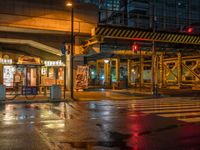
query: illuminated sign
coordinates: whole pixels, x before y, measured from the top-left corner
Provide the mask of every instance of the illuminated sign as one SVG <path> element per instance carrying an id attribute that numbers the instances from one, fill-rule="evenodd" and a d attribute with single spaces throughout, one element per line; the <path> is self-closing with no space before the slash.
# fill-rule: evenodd
<path id="1" fill-rule="evenodd" d="M 46 75 L 47 73 L 47 68 L 46 67 L 42 67 L 41 69 L 41 73 L 42 75 Z"/>
<path id="2" fill-rule="evenodd" d="M 32 64 L 39 65 L 40 63 L 40 58 L 33 57 L 29 56 L 21 56 L 19 57 L 18 58 L 18 64 L 29 64 L 34 65 Z"/>
<path id="3" fill-rule="evenodd" d="M 44 61 L 44 65 L 47 66 L 53 66 L 51 67 L 56 66 L 65 66 L 63 62 L 60 60 L 56 61 Z"/>
<path id="4" fill-rule="evenodd" d="M 6 64 L 7 65 L 12 64 L 12 59 L 8 59 L 0 58 L 0 64 Z"/>

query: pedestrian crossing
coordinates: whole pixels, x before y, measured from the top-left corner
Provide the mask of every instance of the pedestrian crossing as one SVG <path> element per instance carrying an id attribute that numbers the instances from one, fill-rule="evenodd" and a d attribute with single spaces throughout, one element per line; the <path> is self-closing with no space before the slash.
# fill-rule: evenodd
<path id="1" fill-rule="evenodd" d="M 200 122 L 200 100 L 196 99 L 182 98 L 162 98 L 160 99 L 144 99 L 140 100 L 114 101 L 92 101 L 88 102 L 84 101 L 80 102 L 64 103 L 62 108 L 59 106 L 58 108 L 54 107 L 54 109 L 56 109 L 62 112 L 65 119 L 97 119 L 109 117 L 112 118 L 116 118 L 122 116 L 134 116 L 138 114 L 135 112 L 140 112 L 144 114 L 152 114 L 164 117 L 176 118 L 178 120 L 187 122 L 194 123 Z"/>
<path id="2" fill-rule="evenodd" d="M 105 112 L 109 112 L 110 117 L 119 115 L 123 115 L 123 113 L 121 110 L 127 110 L 123 112 L 128 115 L 129 113 L 132 117 L 135 112 L 141 112 L 145 114 L 154 114 L 163 117 L 172 117 L 177 119 L 178 120 L 187 122 L 194 123 L 200 122 L 200 98 L 199 100 L 195 99 L 195 100 L 187 98 L 163 98 L 161 99 L 147 99 L 139 100 L 117 101 L 108 101 L 90 102 L 90 104 L 85 102 L 81 103 L 77 104 L 78 103 L 72 105 L 77 105 L 74 107 L 82 108 L 81 114 L 79 116 L 83 115 L 87 113 L 86 117 L 90 112 L 87 108 L 83 109 L 82 104 L 84 103 L 85 106 L 91 105 L 91 103 L 95 104 L 96 107 L 99 108 L 99 112 L 97 111 L 95 112 L 100 114 L 100 115 L 95 115 L 101 117 L 101 113 L 102 114 L 105 114 Z"/>
<path id="3" fill-rule="evenodd" d="M 198 100 L 194 100 L 186 98 L 162 98 L 164 99 L 160 99 L 142 100 L 138 100 L 133 103 L 132 104 L 134 109 L 138 111 L 142 112 L 146 114 L 155 114 L 159 116 L 166 117 L 173 117 L 179 120 L 192 123 L 200 122 L 200 101 Z"/>

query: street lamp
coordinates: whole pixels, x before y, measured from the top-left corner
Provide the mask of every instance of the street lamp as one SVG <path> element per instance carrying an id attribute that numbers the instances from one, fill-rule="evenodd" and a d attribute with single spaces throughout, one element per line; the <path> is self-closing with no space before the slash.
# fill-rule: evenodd
<path id="1" fill-rule="evenodd" d="M 72 7 L 72 2 L 70 1 L 69 0 L 66 4 L 67 7 Z"/>
<path id="2" fill-rule="evenodd" d="M 70 88 L 70 95 L 73 100 L 74 98 L 74 92 L 73 94 L 74 84 L 73 71 L 74 63 L 73 58 L 74 60 L 74 14 L 73 5 L 72 1 L 67 1 L 66 6 L 71 8 L 71 32 L 70 41 L 71 45 L 71 49 L 70 53 L 71 53 L 70 57 L 71 55 L 70 60 L 70 83 L 71 81 Z"/>

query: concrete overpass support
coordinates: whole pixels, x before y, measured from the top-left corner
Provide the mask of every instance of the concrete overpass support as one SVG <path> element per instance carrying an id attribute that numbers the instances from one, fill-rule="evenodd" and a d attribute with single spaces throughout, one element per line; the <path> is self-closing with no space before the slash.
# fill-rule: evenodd
<path id="1" fill-rule="evenodd" d="M 130 87 L 131 83 L 131 72 L 132 64 L 132 60 L 128 59 L 128 63 L 127 61 L 128 65 L 127 63 L 128 69 L 128 84 Z"/>
<path id="2" fill-rule="evenodd" d="M 119 87 L 120 79 L 120 59 L 116 59 L 116 64 L 115 62 L 116 68 L 116 82 Z"/>
<path id="3" fill-rule="evenodd" d="M 144 80 L 143 76 L 144 72 L 144 57 L 141 56 L 140 59 L 140 87 L 144 86 Z"/>
<path id="4" fill-rule="evenodd" d="M 70 75 L 71 77 L 70 67 L 71 63 L 70 65 L 70 57 L 71 59 L 70 55 L 66 55 L 66 90 L 70 90 Z"/>
<path id="5" fill-rule="evenodd" d="M 110 72 L 111 72 L 110 67 L 110 62 L 106 63 L 104 63 L 104 77 L 105 81 L 104 79 L 105 82 L 104 83 L 107 88 L 110 88 L 110 79 L 111 81 L 110 75 L 111 77 Z"/>
<path id="6" fill-rule="evenodd" d="M 98 59 L 96 62 L 96 83 L 98 86 L 100 79 L 100 61 Z"/>
<path id="7" fill-rule="evenodd" d="M 182 82 L 182 56 L 180 52 L 178 54 L 178 60 L 177 64 L 178 62 L 177 67 L 177 79 L 178 87 L 181 88 Z"/>
<path id="8" fill-rule="evenodd" d="M 155 57 L 156 60 L 155 65 L 155 83 L 157 90 L 159 88 L 158 85 L 159 87 L 158 82 L 158 72 L 159 68 L 158 70 L 159 66 L 159 62 L 158 58 L 159 58 L 157 54 Z"/>
<path id="9" fill-rule="evenodd" d="M 32 31 L 40 33 L 44 31 L 50 31 L 67 32 L 71 32 L 71 18 L 70 9 L 65 6 L 65 0 L 58 2 L 57 0 L 45 1 L 41 2 L 37 1 L 21 0 L 7 0 L 5 1 L 0 1 L 0 30 L 14 30 L 17 32 L 28 32 Z M 77 33 L 81 33 L 90 34 L 93 27 L 95 27 L 98 20 L 98 11 L 94 5 L 88 5 L 81 4 L 74 7 L 74 31 Z"/>
<path id="10" fill-rule="evenodd" d="M 163 63 L 164 55 L 162 54 L 158 57 L 160 57 L 159 65 L 160 69 L 160 88 L 162 88 L 164 83 L 163 81 L 164 79 L 164 68 Z"/>

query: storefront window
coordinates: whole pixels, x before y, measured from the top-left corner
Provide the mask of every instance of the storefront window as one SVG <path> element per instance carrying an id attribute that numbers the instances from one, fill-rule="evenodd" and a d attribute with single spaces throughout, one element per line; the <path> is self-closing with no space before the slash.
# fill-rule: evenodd
<path id="1" fill-rule="evenodd" d="M 6 86 L 13 86 L 14 76 L 15 71 L 15 67 L 13 66 L 4 66 L 3 69 L 3 84 Z"/>

